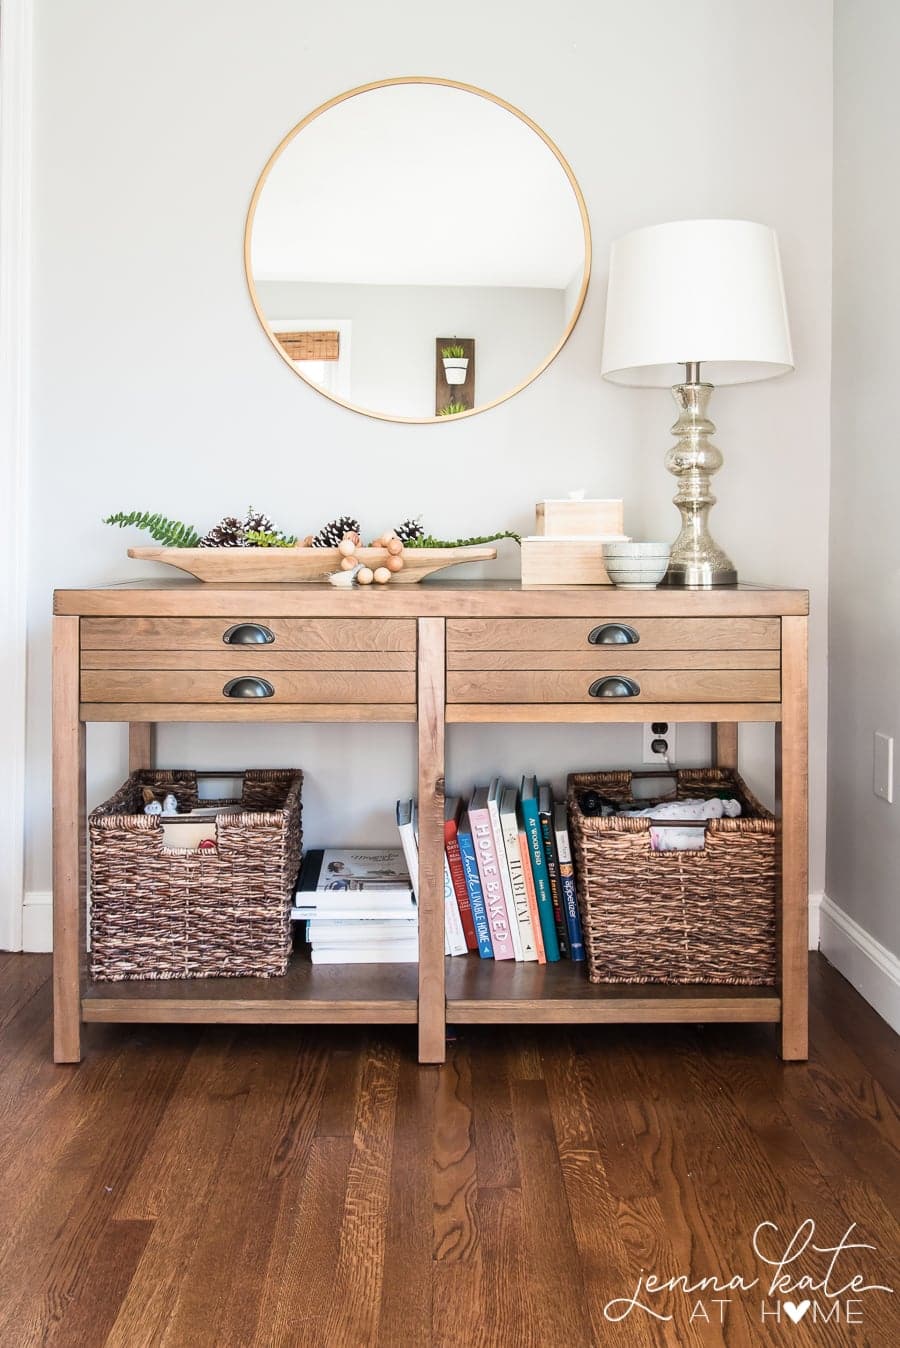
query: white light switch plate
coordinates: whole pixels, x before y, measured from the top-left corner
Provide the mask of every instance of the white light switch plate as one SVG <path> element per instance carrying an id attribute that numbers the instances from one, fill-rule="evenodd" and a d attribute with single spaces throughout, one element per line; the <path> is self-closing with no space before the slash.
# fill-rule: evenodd
<path id="1" fill-rule="evenodd" d="M 875 795 L 885 800 L 889 803 L 893 803 L 893 738 L 881 732 L 876 732 L 874 738 L 874 755 L 873 788 Z"/>

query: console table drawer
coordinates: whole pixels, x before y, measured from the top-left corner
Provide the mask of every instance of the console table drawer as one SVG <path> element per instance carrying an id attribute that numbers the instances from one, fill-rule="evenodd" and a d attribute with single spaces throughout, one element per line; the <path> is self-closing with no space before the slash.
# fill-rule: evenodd
<path id="1" fill-rule="evenodd" d="M 637 645 L 599 648 L 592 647 L 581 650 L 468 650 L 448 651 L 447 666 L 450 671 L 595 671 L 600 667 L 613 667 L 618 673 L 637 670 L 764 669 L 779 670 L 780 650 L 649 650 Z"/>
<path id="2" fill-rule="evenodd" d="M 615 660 L 603 665 L 598 660 L 592 670 L 513 670 L 449 671 L 447 677 L 447 703 L 595 703 L 611 705 L 616 702 L 637 701 L 652 703 L 729 702 L 778 702 L 780 698 L 780 672 L 776 669 L 678 669 L 672 670 L 629 668 L 627 672 L 616 668 Z"/>
<path id="3" fill-rule="evenodd" d="M 120 618 L 86 617 L 81 622 L 81 650 L 142 651 L 165 651 L 242 650 L 252 657 L 280 650 L 312 652 L 414 652 L 416 648 L 416 619 L 366 618 L 361 619 L 277 618 L 252 619 L 230 618 Z"/>
<path id="4" fill-rule="evenodd" d="M 624 650 L 635 647 L 641 650 L 777 650 L 780 645 L 780 620 L 776 618 L 647 618 L 618 617 L 575 619 L 449 619 L 447 623 L 447 651 L 534 650 Z"/>
<path id="5" fill-rule="evenodd" d="M 325 672 L 262 669 L 249 663 L 243 668 L 160 670 L 97 670 L 81 668 L 81 698 L 83 703 L 138 704 L 184 704 L 259 705 L 260 712 L 273 703 L 304 704 L 415 704 L 416 677 L 414 672 L 389 672 L 351 669 Z"/>

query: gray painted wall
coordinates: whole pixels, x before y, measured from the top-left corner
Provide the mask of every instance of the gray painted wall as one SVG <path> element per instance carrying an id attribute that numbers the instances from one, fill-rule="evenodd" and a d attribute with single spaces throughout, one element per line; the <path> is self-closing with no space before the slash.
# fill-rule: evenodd
<path id="1" fill-rule="evenodd" d="M 829 767 L 826 893 L 889 950 L 900 956 L 900 757 L 893 806 L 873 795 L 873 737 L 876 730 L 893 735 L 900 756 L 900 458 L 896 449 L 897 375 L 900 360 L 900 188 L 897 177 L 900 106 L 897 59 L 900 48 L 900 9 L 895 0 L 837 0 L 835 7 L 835 144 L 834 291 L 829 636 Z"/>

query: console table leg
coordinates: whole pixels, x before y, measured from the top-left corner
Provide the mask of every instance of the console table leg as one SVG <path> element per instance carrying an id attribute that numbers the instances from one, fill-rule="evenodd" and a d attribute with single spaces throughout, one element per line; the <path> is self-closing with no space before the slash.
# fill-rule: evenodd
<path id="1" fill-rule="evenodd" d="M 418 996 L 419 1062 L 440 1063 L 445 1060 L 444 843 L 445 638 L 443 618 L 419 618 L 418 623 L 418 727 L 417 734 L 418 770 L 419 876 L 419 977 Z"/>
<path id="2" fill-rule="evenodd" d="M 138 770 L 153 768 L 155 759 L 155 723 L 149 722 L 129 723 L 128 754 L 128 768 L 129 774 Z"/>
<path id="3" fill-rule="evenodd" d="M 738 770 L 738 722 L 721 722 L 713 724 L 712 730 L 713 734 L 712 739 L 713 759 L 716 766 L 725 769 Z"/>
<path id="4" fill-rule="evenodd" d="M 81 968 L 84 943 L 86 864 L 85 772 L 85 727 L 79 716 L 79 617 L 59 616 L 53 619 L 53 929 L 54 1059 L 59 1063 L 79 1062 L 81 1057 L 80 1032 Z"/>
<path id="5" fill-rule="evenodd" d="M 782 1012 L 780 1031 L 781 1056 L 788 1060 L 802 1060 L 808 1057 L 808 828 L 807 621 L 801 617 L 782 618 L 782 720 L 776 729 L 776 791 L 779 819 L 778 873 L 780 882 L 779 929 L 779 965 Z"/>

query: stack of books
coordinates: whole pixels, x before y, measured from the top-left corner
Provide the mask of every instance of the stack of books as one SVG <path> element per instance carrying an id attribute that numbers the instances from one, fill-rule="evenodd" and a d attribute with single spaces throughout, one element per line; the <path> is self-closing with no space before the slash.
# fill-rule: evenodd
<path id="1" fill-rule="evenodd" d="M 291 917 L 304 922 L 313 964 L 373 963 L 410 963 L 418 960 L 418 912 L 410 877 L 400 848 L 371 849 L 317 849 L 308 851 L 302 863 Z"/>
<path id="2" fill-rule="evenodd" d="M 444 884 L 445 950 L 451 956 L 477 950 L 481 958 L 549 962 L 565 958 L 580 960 L 585 958 L 565 804 L 554 800 L 550 788 L 531 776 L 523 777 L 519 791 L 495 777 L 487 787 L 478 787 L 467 801 L 456 795 L 446 799 Z M 419 882 L 415 802 L 397 802 L 397 821 L 414 890 Z"/>

